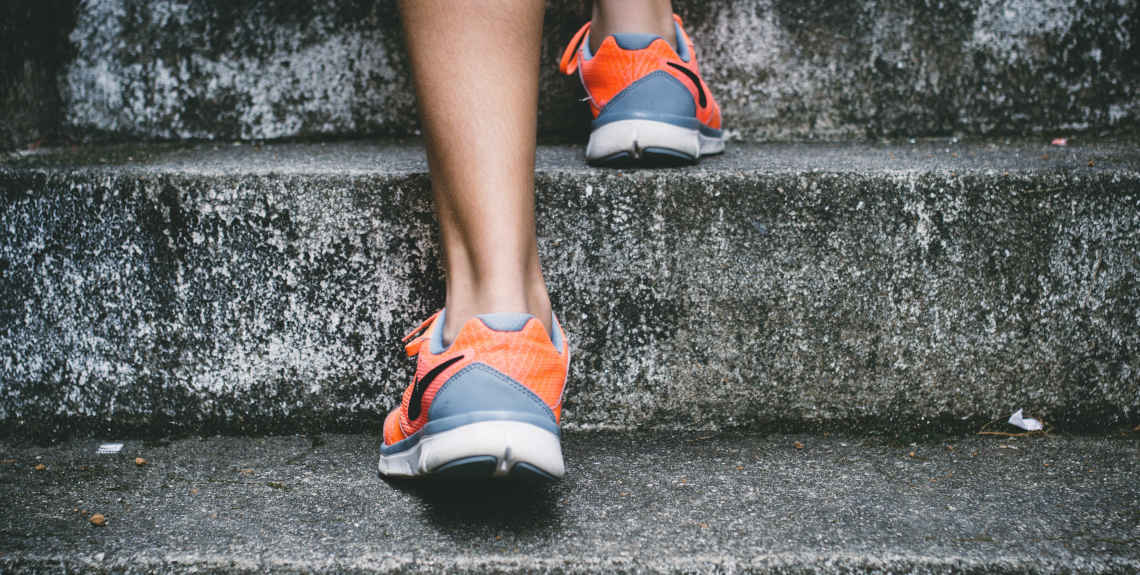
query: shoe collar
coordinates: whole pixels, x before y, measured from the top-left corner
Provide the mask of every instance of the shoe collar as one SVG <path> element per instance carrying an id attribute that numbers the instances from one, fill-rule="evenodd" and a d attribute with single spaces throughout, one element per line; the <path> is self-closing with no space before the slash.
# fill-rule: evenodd
<path id="1" fill-rule="evenodd" d="M 424 343 L 428 344 L 430 353 L 434 355 L 442 354 L 451 346 L 445 346 L 442 337 L 442 332 L 446 317 L 446 309 L 442 309 L 427 320 L 418 328 L 405 337 L 407 355 L 411 357 L 417 354 Z M 499 332 L 515 332 L 522 331 L 533 315 L 524 313 L 488 313 L 475 316 L 489 328 Z M 552 312 L 553 332 L 550 337 L 550 341 L 560 354 L 563 350 L 563 344 L 562 330 L 555 314 Z M 423 334 L 425 327 L 428 333 Z"/>
<path id="2" fill-rule="evenodd" d="M 639 50 L 647 48 L 654 41 L 663 37 L 655 34 L 623 33 L 616 33 L 610 35 L 620 47 L 626 50 Z M 675 42 L 676 46 L 675 51 L 682 62 L 689 63 L 691 55 L 688 48 L 687 39 L 680 26 L 679 22 L 675 18 L 674 25 Z M 583 61 L 588 61 L 594 58 L 589 46 L 589 31 L 582 40 L 581 57 Z"/>
<path id="3" fill-rule="evenodd" d="M 559 65 L 562 74 L 571 75 L 577 71 L 580 61 L 588 61 L 594 57 L 589 48 L 589 34 L 591 23 L 587 22 L 574 35 L 563 53 Z M 680 61 L 687 63 L 691 60 L 691 53 L 688 47 L 688 38 L 682 28 L 682 21 L 678 14 L 673 14 L 676 51 Z M 643 48 L 651 44 L 653 40 L 661 36 L 641 34 L 614 34 L 615 42 L 627 49 L 638 49 L 626 47 L 617 36 L 626 36 L 629 45 L 634 46 L 644 44 Z"/>

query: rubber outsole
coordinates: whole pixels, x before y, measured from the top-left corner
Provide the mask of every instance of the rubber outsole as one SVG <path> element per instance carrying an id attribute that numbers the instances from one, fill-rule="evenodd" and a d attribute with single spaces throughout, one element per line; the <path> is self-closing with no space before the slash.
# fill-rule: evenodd
<path id="1" fill-rule="evenodd" d="M 696 162 L 703 156 L 721 153 L 724 148 L 723 136 L 707 136 L 699 130 L 651 120 L 636 119 L 610 122 L 592 130 L 586 151 L 586 159 L 592 165 L 615 166 L 638 165 L 654 166 L 690 165 Z"/>
<path id="2" fill-rule="evenodd" d="M 654 147 L 642 150 L 637 154 L 627 151 L 618 152 L 605 157 L 589 160 L 590 164 L 599 166 L 616 167 L 636 166 L 653 167 L 665 167 L 693 165 L 700 159 L 679 151 Z"/>
<path id="3" fill-rule="evenodd" d="M 544 482 L 555 481 L 559 479 L 537 467 L 524 462 L 515 463 L 505 476 L 498 473 L 500 465 L 499 459 L 493 456 L 474 456 L 460 459 L 444 464 L 432 472 L 431 476 L 441 479 L 474 480 L 504 478 L 517 481 L 530 482 Z"/>
<path id="4" fill-rule="evenodd" d="M 524 422 L 504 420 L 500 421 L 483 421 L 466 425 L 424 437 L 407 449 L 396 453 L 382 453 L 377 464 L 381 475 L 392 477 L 422 477 L 429 476 L 460 479 L 503 478 L 530 481 L 547 481 L 560 479 L 565 472 L 559 437 L 546 429 Z"/>

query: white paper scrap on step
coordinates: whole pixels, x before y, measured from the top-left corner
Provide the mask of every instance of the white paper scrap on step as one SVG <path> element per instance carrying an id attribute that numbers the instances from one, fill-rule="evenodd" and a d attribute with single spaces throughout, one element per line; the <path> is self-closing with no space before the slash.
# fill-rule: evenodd
<path id="1" fill-rule="evenodd" d="M 122 443 L 104 443 L 100 444 L 97 450 L 97 454 L 115 454 L 120 452 L 124 444 Z"/>
<path id="2" fill-rule="evenodd" d="M 1027 431 L 1035 431 L 1043 429 L 1043 425 L 1039 420 L 1031 418 L 1023 418 L 1023 409 L 1019 409 L 1009 418 L 1008 423 Z"/>

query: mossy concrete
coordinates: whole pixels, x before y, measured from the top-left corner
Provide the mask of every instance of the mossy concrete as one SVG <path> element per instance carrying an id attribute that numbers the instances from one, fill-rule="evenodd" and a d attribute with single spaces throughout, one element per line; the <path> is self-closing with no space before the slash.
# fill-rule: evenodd
<path id="1" fill-rule="evenodd" d="M 587 168 L 577 147 L 540 147 L 537 176 L 540 249 L 556 310 L 566 326 L 574 354 L 564 417 L 569 427 L 717 429 L 774 425 L 909 428 L 969 425 L 1005 417 L 1018 408 L 1065 428 L 1106 426 L 1140 417 L 1140 154 L 1132 141 L 1067 147 L 940 140 L 898 145 L 737 145 L 696 167 L 635 171 Z M 45 152 L 0 167 L 0 419 L 6 432 L 90 430 L 289 430 L 375 426 L 411 377 L 398 339 L 444 302 L 425 160 L 416 144 L 250 145 L 127 147 Z"/>

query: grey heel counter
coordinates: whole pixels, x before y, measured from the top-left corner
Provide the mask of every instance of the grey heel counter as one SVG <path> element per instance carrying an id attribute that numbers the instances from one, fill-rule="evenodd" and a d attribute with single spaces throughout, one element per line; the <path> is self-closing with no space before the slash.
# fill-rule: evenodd
<path id="1" fill-rule="evenodd" d="M 614 121 L 633 118 L 660 119 L 668 122 L 672 119 L 690 119 L 695 123 L 697 106 L 692 94 L 682 82 L 662 69 L 649 74 L 633 83 L 608 102 L 594 122 L 595 127 Z"/>
<path id="2" fill-rule="evenodd" d="M 429 409 L 429 420 L 434 421 L 477 413 L 501 413 L 503 419 L 521 419 L 558 431 L 555 415 L 542 399 L 527 388 L 506 375 L 485 364 L 475 363 L 466 367 L 447 381 L 434 398 Z"/>

